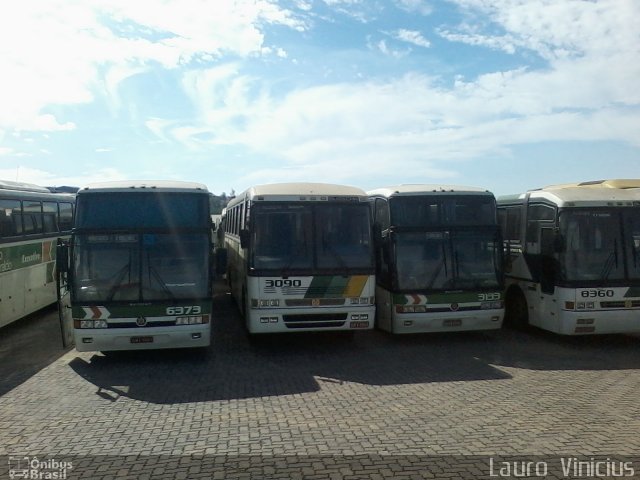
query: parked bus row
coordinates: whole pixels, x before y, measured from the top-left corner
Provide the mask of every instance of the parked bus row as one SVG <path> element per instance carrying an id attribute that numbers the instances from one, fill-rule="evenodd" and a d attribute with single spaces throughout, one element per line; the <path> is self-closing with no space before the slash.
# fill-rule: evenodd
<path id="1" fill-rule="evenodd" d="M 253 186 L 230 201 L 221 217 L 211 216 L 210 195 L 205 185 L 182 182 L 120 182 L 90 185 L 77 192 L 75 219 L 72 196 L 56 196 L 57 231 L 49 233 L 52 193 L 4 189 L 0 201 L 19 201 L 3 209 L 4 223 L 20 224 L 24 237 L 3 236 L 1 265 L 13 265 L 6 248 L 31 239 L 61 238 L 58 254 L 58 276 L 64 337 L 80 351 L 209 346 L 212 317 L 212 280 L 216 266 L 227 273 L 228 283 L 250 333 L 380 329 L 398 333 L 499 329 L 505 318 L 519 325 L 528 324 L 566 335 L 640 332 L 640 180 L 611 180 L 549 187 L 495 200 L 493 193 L 477 188 L 440 185 L 402 185 L 365 192 L 354 187 L 306 183 Z M 52 273 L 55 256 L 49 243 L 48 271 Z M 73 233 L 69 236 L 69 218 L 74 218 Z M 4 271 L 0 280 L 10 282 Z M 23 254 L 29 262 L 37 257 Z"/>

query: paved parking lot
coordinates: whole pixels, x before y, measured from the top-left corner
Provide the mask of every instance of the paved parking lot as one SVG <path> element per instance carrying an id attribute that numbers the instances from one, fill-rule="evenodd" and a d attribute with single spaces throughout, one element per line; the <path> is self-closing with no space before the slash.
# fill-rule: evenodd
<path id="1" fill-rule="evenodd" d="M 631 336 L 564 338 L 537 332 L 504 331 L 487 333 L 394 337 L 378 331 L 360 332 L 352 337 L 324 333 L 270 337 L 257 342 L 248 341 L 229 295 L 221 289 L 214 302 L 220 313 L 214 327 L 212 347 L 206 352 L 168 351 L 100 354 L 61 350 L 55 310 L 47 310 L 0 332 L 0 475 L 19 472 L 35 458 L 39 473 L 59 473 L 67 461 L 66 478 L 486 478 L 500 474 L 501 460 L 548 462 L 548 478 L 588 478 L 553 473 L 565 458 L 592 461 L 603 457 L 611 469 L 625 459 L 640 477 L 640 338 Z"/>

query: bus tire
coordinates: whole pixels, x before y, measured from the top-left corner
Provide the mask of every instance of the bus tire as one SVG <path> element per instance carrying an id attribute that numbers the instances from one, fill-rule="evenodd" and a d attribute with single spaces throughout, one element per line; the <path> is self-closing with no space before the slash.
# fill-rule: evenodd
<path id="1" fill-rule="evenodd" d="M 524 295 L 519 289 L 512 289 L 507 295 L 505 307 L 505 316 L 507 320 L 507 324 L 510 326 L 521 329 L 525 328 L 529 325 L 528 310 L 528 305 Z"/>

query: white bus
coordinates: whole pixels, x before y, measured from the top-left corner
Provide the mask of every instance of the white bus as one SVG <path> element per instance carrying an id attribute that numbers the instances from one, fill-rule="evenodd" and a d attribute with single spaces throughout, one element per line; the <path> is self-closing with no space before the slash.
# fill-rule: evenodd
<path id="1" fill-rule="evenodd" d="M 353 187 L 308 183 L 292 183 L 254 186 L 231 200 L 226 208 L 224 221 L 228 260 L 227 276 L 231 291 L 244 317 L 249 333 L 287 332 L 299 331 L 372 329 L 374 321 L 374 269 L 369 210 L 365 192 Z"/>
<path id="2" fill-rule="evenodd" d="M 640 180 L 606 180 L 548 187 L 498 199 L 499 216 L 509 257 L 507 266 L 506 315 L 507 321 L 522 326 L 528 324 L 559 334 L 572 335 L 640 332 Z"/>
<path id="3" fill-rule="evenodd" d="M 210 345 L 212 297 L 212 235 L 209 196 L 206 186 L 197 183 L 157 181 L 153 182 L 108 182 L 90 185 L 79 190 L 77 197 L 77 212 L 68 252 L 62 246 L 60 256 L 67 258 L 70 309 L 60 309 L 71 314 L 71 319 L 61 318 L 63 325 L 72 324 L 73 337 L 77 351 L 107 351 L 116 350 L 203 347 Z"/>
<path id="4" fill-rule="evenodd" d="M 0 181 L 0 328 L 37 310 L 56 302 L 55 272 L 56 251 L 55 247 L 57 238 L 69 235 L 72 227 L 75 196 L 66 194 L 54 194 L 45 188 L 30 184 L 5 181 Z"/>
<path id="5" fill-rule="evenodd" d="M 504 286 L 502 244 L 497 218 L 495 197 L 491 192 L 473 187 L 434 185 L 397 185 L 368 192 L 374 223 L 377 273 L 376 278 L 376 311 L 378 328 L 394 333 L 438 332 L 500 329 L 504 316 L 503 293 Z"/>

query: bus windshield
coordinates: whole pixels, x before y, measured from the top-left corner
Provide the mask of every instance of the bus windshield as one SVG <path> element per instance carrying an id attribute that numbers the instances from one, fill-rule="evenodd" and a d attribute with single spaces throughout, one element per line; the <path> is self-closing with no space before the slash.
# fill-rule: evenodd
<path id="1" fill-rule="evenodd" d="M 113 234 L 109 235 L 79 235 L 75 237 L 74 250 L 75 300 L 81 302 L 144 302 L 148 301 L 205 298 L 208 293 L 208 238 L 206 234 Z"/>
<path id="2" fill-rule="evenodd" d="M 449 225 L 497 225 L 495 200 L 492 195 L 455 196 L 423 195 L 415 196 L 398 197 L 390 199 L 391 224 L 397 227 L 423 227 Z"/>
<path id="3" fill-rule="evenodd" d="M 369 211 L 367 204 L 273 204 L 269 205 L 256 205 L 252 211 L 251 269 L 257 270 L 300 271 L 337 270 L 347 271 L 369 269 L 373 268 L 372 254 L 370 238 Z"/>
<path id="4" fill-rule="evenodd" d="M 459 232 L 439 231 L 439 232 L 405 233 L 394 233 L 397 272 L 396 276 L 399 290 L 413 291 L 500 288 L 501 276 L 500 243 L 496 232 L 458 231 Z"/>
<path id="5" fill-rule="evenodd" d="M 640 271 L 638 255 L 640 244 L 640 212 L 630 209 L 621 210 L 605 209 L 577 209 L 561 211 L 559 225 L 564 240 L 564 252 L 558 255 L 563 279 L 567 281 L 624 281 L 627 277 L 627 270 L 631 279 L 640 279 Z"/>

